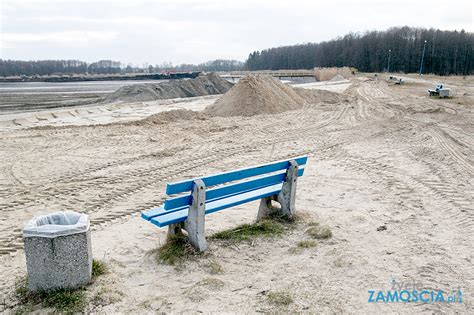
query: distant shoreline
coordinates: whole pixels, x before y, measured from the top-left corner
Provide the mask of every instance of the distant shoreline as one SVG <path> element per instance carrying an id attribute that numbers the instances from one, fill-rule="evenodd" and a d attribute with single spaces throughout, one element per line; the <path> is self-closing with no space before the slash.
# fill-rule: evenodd
<path id="1" fill-rule="evenodd" d="M 5 77 L 0 77 L 0 82 L 70 82 L 93 81 L 111 81 L 134 80 L 155 80 L 172 79 L 195 78 L 201 73 L 199 72 L 176 72 L 178 73 L 160 74 L 129 74 L 113 75 L 109 74 L 99 75 L 71 75 L 73 76 L 65 75 L 39 76 L 27 76 Z"/>

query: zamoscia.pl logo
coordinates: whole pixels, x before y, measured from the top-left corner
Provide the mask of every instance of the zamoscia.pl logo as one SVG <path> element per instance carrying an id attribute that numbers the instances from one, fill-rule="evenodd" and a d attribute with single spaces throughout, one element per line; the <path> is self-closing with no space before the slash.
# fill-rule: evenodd
<path id="1" fill-rule="evenodd" d="M 453 290 L 446 291 L 439 289 L 426 289 L 421 283 L 411 282 L 405 282 L 397 281 L 392 277 L 389 282 L 392 287 L 388 290 L 368 290 L 369 295 L 368 300 L 369 303 L 384 303 L 411 302 L 434 303 L 462 303 L 462 294 L 461 287 Z"/>

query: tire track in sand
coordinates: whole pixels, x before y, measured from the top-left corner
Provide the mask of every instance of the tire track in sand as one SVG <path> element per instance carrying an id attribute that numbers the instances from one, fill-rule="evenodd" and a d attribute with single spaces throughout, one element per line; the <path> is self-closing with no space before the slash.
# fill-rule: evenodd
<path id="1" fill-rule="evenodd" d="M 123 199 L 123 197 L 153 185 L 158 186 L 182 173 L 200 166 L 208 164 L 226 157 L 257 149 L 263 146 L 268 146 L 280 142 L 295 140 L 310 135 L 311 133 L 338 121 L 347 113 L 349 106 L 347 105 L 326 120 L 308 127 L 302 127 L 298 124 L 292 124 L 286 128 L 278 128 L 278 133 L 273 133 L 270 138 L 267 133 L 262 134 L 262 139 L 254 142 L 249 145 L 243 145 L 225 150 L 221 148 L 217 149 L 213 152 L 207 152 L 197 158 L 193 155 L 187 159 L 181 159 L 174 162 L 167 166 L 161 168 L 160 172 L 153 173 L 154 176 L 162 176 L 158 179 L 154 178 L 142 184 L 132 187 L 124 187 L 114 192 L 114 197 L 109 195 L 105 198 L 99 198 L 89 205 L 94 207 L 93 210 L 104 205 L 109 203 L 114 200 Z M 0 255 L 12 253 L 22 249 L 22 237 L 20 229 L 16 229 L 10 236 L 0 236 Z M 135 206 L 133 209 L 128 208 L 122 211 L 105 214 L 98 218 L 94 218 L 93 224 L 101 224 L 112 221 L 139 211 Z M 55 196 L 74 191 L 78 187 L 73 187 L 66 189 L 49 191 L 46 196 Z M 158 203 L 162 200 L 159 198 L 143 204 L 148 207 Z M 19 202 L 10 204 L 11 207 L 18 210 L 18 207 L 24 207 L 25 203 Z M 81 183 L 80 187 L 91 185 L 96 185 L 96 183 Z M 181 165 L 192 163 L 189 167 L 183 169 Z M 212 160 L 208 156 L 213 156 Z M 268 125 L 275 124 L 273 122 Z M 145 174 L 141 172 L 138 174 Z"/>

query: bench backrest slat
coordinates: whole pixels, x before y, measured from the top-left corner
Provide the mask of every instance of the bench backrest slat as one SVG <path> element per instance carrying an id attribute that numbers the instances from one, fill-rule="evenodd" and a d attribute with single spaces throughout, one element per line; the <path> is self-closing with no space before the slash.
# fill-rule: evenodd
<path id="1" fill-rule="evenodd" d="M 207 190 L 206 191 L 206 202 L 215 200 L 237 194 L 259 189 L 268 186 L 283 182 L 286 177 L 286 170 L 276 174 L 268 175 L 251 180 L 228 185 Z M 192 204 L 192 195 L 187 195 L 171 198 L 165 200 L 164 207 L 165 210 L 175 209 L 184 206 Z M 304 172 L 304 168 L 302 165 L 298 170 L 298 176 L 302 176 Z"/>
<path id="2" fill-rule="evenodd" d="M 305 165 L 307 160 L 307 155 L 286 160 L 271 163 L 249 168 L 245 168 L 228 172 L 198 178 L 190 179 L 174 183 L 167 183 L 166 194 L 171 195 L 180 193 L 192 190 L 194 180 L 198 179 L 202 179 L 204 183 L 207 187 L 222 184 L 228 182 L 273 172 L 289 168 L 289 161 L 294 159 L 298 165 Z"/>
<path id="3" fill-rule="evenodd" d="M 205 208 L 205 213 L 206 215 L 220 210 L 235 206 L 262 198 L 271 196 L 280 193 L 283 183 L 269 186 L 256 190 L 234 195 L 227 198 L 215 200 L 214 202 L 206 203 Z M 152 217 L 150 222 L 160 227 L 184 221 L 188 217 L 189 206 L 175 211 L 166 212 L 161 215 Z"/>

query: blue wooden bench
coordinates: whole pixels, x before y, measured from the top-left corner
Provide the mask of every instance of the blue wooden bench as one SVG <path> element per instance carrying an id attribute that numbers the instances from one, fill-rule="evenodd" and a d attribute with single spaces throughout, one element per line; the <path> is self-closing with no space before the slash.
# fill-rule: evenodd
<path id="1" fill-rule="evenodd" d="M 186 230 L 190 242 L 197 250 L 202 251 L 207 250 L 207 245 L 204 232 L 205 215 L 221 210 L 256 200 L 261 199 L 257 220 L 275 214 L 284 217 L 292 217 L 295 213 L 295 198 L 297 178 L 303 175 L 305 165 L 307 161 L 307 155 L 294 158 L 237 170 L 167 184 L 166 193 L 169 196 L 161 207 L 148 210 L 141 213 L 142 218 L 159 227 L 169 226 L 168 237 Z M 272 207 L 272 201 L 277 201 L 281 207 Z"/>

